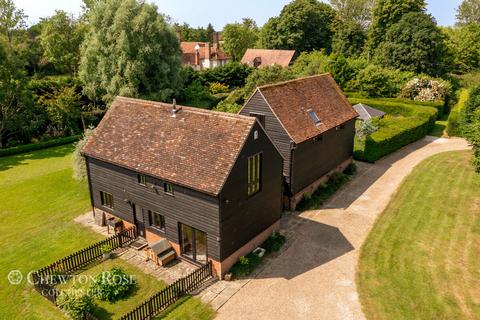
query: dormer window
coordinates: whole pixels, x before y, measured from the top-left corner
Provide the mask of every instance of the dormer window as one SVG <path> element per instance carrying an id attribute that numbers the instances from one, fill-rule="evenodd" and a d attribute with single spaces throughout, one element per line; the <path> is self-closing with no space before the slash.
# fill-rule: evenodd
<path id="1" fill-rule="evenodd" d="M 320 125 L 322 123 L 321 120 L 318 116 L 315 111 L 311 110 L 308 110 L 307 113 L 316 126 Z"/>

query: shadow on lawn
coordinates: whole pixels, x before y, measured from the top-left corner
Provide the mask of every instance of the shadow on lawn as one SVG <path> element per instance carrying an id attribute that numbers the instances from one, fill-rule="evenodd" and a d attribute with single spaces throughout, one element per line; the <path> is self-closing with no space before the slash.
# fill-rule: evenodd
<path id="1" fill-rule="evenodd" d="M 0 157 L 0 171 L 4 171 L 10 169 L 19 165 L 26 165 L 25 161 L 59 157 L 63 157 L 73 152 L 74 148 L 73 144 L 67 144 L 67 145 L 55 147 L 23 153 L 21 154 L 10 156 Z"/>

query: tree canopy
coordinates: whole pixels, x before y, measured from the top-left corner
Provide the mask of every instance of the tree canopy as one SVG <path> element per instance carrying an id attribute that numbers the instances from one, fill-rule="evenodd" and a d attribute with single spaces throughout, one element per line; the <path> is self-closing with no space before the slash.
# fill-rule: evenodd
<path id="1" fill-rule="evenodd" d="M 457 24 L 459 25 L 476 24 L 480 24 L 480 0 L 464 0 L 460 5 L 457 10 Z"/>
<path id="2" fill-rule="evenodd" d="M 413 12 L 424 12 L 426 9 L 426 5 L 425 0 L 377 0 L 373 12 L 372 24 L 370 29 L 369 38 L 369 47 L 372 49 L 376 48 L 385 38 L 388 29 L 393 25 L 400 21 L 405 14 Z"/>
<path id="3" fill-rule="evenodd" d="M 338 24 L 335 34 L 333 38 L 332 47 L 333 53 L 343 55 L 349 57 L 356 57 L 361 55 L 364 50 L 364 46 L 366 42 L 367 35 L 363 28 L 359 24 L 354 21 L 348 22 L 342 22 Z"/>
<path id="4" fill-rule="evenodd" d="M 447 35 L 447 41 L 450 52 L 452 55 L 453 62 L 456 72 L 470 72 L 480 68 L 480 25 L 476 24 L 470 24 L 463 27 L 447 28 L 444 30 Z"/>
<path id="5" fill-rule="evenodd" d="M 440 75 L 445 71 L 445 67 L 446 48 L 444 36 L 431 16 L 421 12 L 406 13 L 401 20 L 390 27 L 385 36 L 385 41 L 382 42 L 375 52 L 375 60 L 381 65 L 406 71 L 412 71 L 418 73 L 426 73 L 430 75 Z"/>
<path id="6" fill-rule="evenodd" d="M 253 20 L 249 19 L 243 19 L 243 23 L 238 23 L 228 24 L 224 27 L 222 35 L 223 39 L 223 48 L 226 53 L 231 56 L 234 61 L 240 61 L 244 54 L 247 49 L 253 47 L 257 41 L 258 37 L 258 28 Z"/>
<path id="7" fill-rule="evenodd" d="M 292 49 L 301 52 L 324 48 L 329 52 L 331 49 L 331 45 L 333 33 L 333 25 L 336 18 L 336 13 L 329 4 L 322 3 L 316 0 L 294 0 L 283 8 L 280 15 L 269 20 L 262 29 L 260 35 L 260 46 L 265 48 L 274 49 Z"/>
<path id="8" fill-rule="evenodd" d="M 337 12 L 339 19 L 345 23 L 349 24 L 353 23 L 353 24 L 361 26 L 365 30 L 368 28 L 371 22 L 373 10 L 375 4 L 375 0 L 330 0 L 331 5 Z"/>
<path id="9" fill-rule="evenodd" d="M 174 32 L 167 24 L 162 16 L 157 14 L 157 6 L 134 0 L 127 0 L 119 2 L 112 0 L 108 0 L 98 3 L 88 14 L 89 30 L 81 49 L 81 61 L 79 71 L 79 76 L 84 85 L 84 92 L 92 100 L 97 101 L 102 100 L 108 103 L 112 101 L 115 96 L 120 95 L 158 100 L 165 100 L 172 96 L 177 90 L 179 85 L 180 53 L 179 44 Z"/>
<path id="10" fill-rule="evenodd" d="M 56 11 L 55 15 L 42 21 L 41 28 L 41 33 L 40 37 L 42 46 L 44 50 L 44 55 L 46 59 L 54 64 L 56 69 L 60 72 L 73 74 L 76 71 L 79 60 L 79 56 L 80 46 L 83 40 L 86 26 L 72 16 L 69 16 L 65 11 Z"/>

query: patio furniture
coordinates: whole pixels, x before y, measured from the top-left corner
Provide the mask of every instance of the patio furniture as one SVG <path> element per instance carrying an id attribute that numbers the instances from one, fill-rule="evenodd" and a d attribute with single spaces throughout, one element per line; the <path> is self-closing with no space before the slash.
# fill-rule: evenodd
<path id="1" fill-rule="evenodd" d="M 176 253 L 171 244 L 165 239 L 163 239 L 149 246 L 146 252 L 147 255 L 147 259 L 154 261 L 157 265 L 164 266 L 176 258 Z"/>
<path id="2" fill-rule="evenodd" d="M 106 219 L 107 225 L 107 233 L 110 233 L 110 227 L 112 227 L 114 231 L 115 235 L 116 234 L 120 233 L 123 229 L 123 221 L 120 219 L 112 216 Z"/>

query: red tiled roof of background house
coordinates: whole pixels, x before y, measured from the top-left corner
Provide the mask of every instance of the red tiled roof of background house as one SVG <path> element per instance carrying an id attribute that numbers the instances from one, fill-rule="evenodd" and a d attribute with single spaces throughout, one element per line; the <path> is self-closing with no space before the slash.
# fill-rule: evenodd
<path id="1" fill-rule="evenodd" d="M 288 67 L 292 60 L 295 54 L 295 50 L 280 50 L 258 49 L 247 49 L 241 61 L 242 64 L 246 64 L 253 67 L 255 59 L 260 59 L 261 62 L 260 67 L 266 66 L 270 66 L 274 64 L 279 65 L 283 67 Z"/>
<path id="2" fill-rule="evenodd" d="M 163 103 L 120 97 L 116 97 L 107 113 L 82 151 L 85 155 L 148 175 L 210 194 L 218 195 L 256 120 L 254 118 L 187 107 L 182 107 L 175 117 L 172 117 L 172 105 Z"/>
<path id="3" fill-rule="evenodd" d="M 302 78 L 270 85 L 262 86 L 258 88 L 281 123 L 294 142 L 298 144 L 329 130 L 357 117 L 358 115 L 342 92 L 337 84 L 330 74 L 324 74 L 315 76 Z M 315 113 L 320 122 L 316 125 L 308 111 Z"/>

